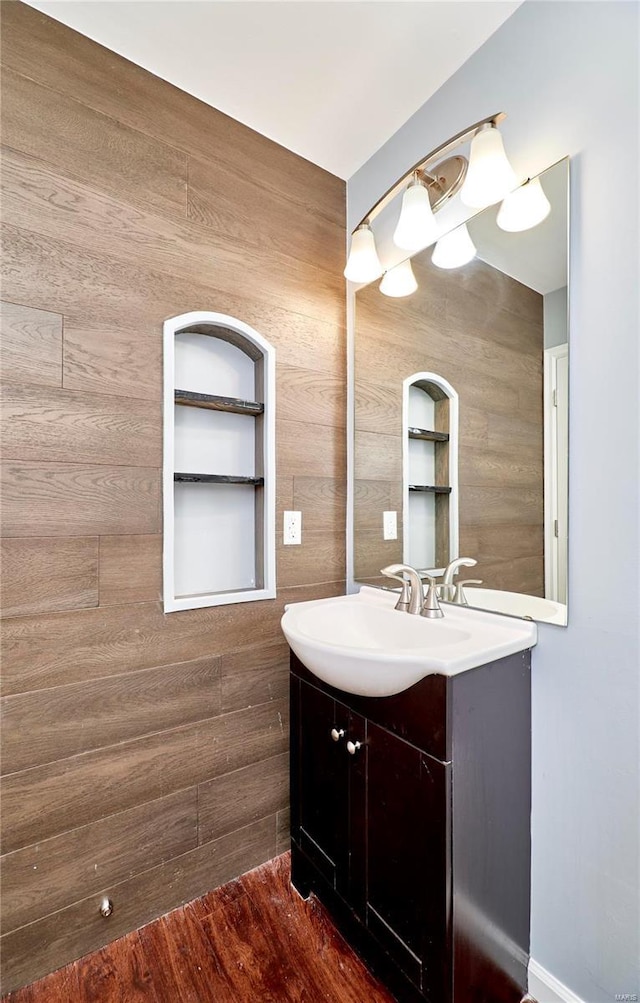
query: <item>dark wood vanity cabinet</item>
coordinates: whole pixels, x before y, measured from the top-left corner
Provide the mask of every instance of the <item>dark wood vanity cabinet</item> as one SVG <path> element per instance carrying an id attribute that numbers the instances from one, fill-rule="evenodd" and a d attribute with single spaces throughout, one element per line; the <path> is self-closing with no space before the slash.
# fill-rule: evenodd
<path id="1" fill-rule="evenodd" d="M 343 932 L 401 1003 L 518 1003 L 526 990 L 529 941 L 530 803 L 530 654 L 524 651 L 451 678 L 430 675 L 406 692 L 387 698 L 357 697 L 329 687 L 314 676 L 292 655 L 291 694 L 291 729 L 292 881 L 303 896 L 313 891 L 324 903 Z"/>

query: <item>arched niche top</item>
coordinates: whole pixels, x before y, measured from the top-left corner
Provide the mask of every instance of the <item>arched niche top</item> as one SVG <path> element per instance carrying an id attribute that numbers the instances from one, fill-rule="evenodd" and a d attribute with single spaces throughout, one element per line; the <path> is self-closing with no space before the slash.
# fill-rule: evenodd
<path id="1" fill-rule="evenodd" d="M 174 334 L 193 333 L 213 337 L 226 342 L 241 350 L 254 361 L 275 352 L 269 342 L 250 326 L 239 320 L 230 316 L 206 311 L 193 311 L 167 320 L 164 325 L 165 331 Z"/>
<path id="2" fill-rule="evenodd" d="M 448 381 L 438 374 L 427 372 L 419 372 L 407 377 L 404 381 L 404 386 L 406 390 L 411 386 L 415 386 L 427 393 L 434 401 L 447 399 L 458 401 L 458 395 L 454 388 Z"/>

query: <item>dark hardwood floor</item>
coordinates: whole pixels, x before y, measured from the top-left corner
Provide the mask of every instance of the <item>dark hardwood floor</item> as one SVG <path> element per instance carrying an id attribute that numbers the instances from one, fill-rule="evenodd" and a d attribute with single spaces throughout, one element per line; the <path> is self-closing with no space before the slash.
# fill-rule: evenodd
<path id="1" fill-rule="evenodd" d="M 374 978 L 334 928 L 325 910 L 314 898 L 304 902 L 289 883 L 290 856 L 288 852 L 224 886 L 59 971 L 4 998 L 2 1003 L 224 1003 L 391 1003 L 394 999 Z"/>

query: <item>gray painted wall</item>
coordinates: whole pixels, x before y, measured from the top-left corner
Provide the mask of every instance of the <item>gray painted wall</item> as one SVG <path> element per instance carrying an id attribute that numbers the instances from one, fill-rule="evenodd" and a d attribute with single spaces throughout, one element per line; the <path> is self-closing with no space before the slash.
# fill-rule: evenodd
<path id="1" fill-rule="evenodd" d="M 639 832 L 638 721 L 639 698 L 638 453 L 638 4 L 630 2 L 532 2 L 528 0 L 353 177 L 348 185 L 349 217 L 353 226 L 382 192 L 428 150 L 483 116 L 503 109 L 509 115 L 502 128 L 507 151 L 519 176 L 535 175 L 567 154 L 571 156 L 570 399 L 570 498 L 569 627 L 541 626 L 534 656 L 533 691 L 534 763 L 532 899 L 532 957 L 588 1003 L 606 1003 L 618 993 L 640 993 L 638 891 Z"/>
<path id="2" fill-rule="evenodd" d="M 567 342 L 568 338 L 568 328 L 567 324 L 568 318 L 567 310 L 568 300 L 568 290 L 565 286 L 543 296 L 544 349 L 558 346 Z"/>

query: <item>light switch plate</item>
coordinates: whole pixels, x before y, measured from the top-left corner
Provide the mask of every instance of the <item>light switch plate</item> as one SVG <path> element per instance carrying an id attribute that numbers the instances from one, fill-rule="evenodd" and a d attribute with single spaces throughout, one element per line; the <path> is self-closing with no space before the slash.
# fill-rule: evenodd
<path id="1" fill-rule="evenodd" d="M 383 511 L 383 540 L 397 540 L 397 511 Z"/>
<path id="2" fill-rule="evenodd" d="M 297 545 L 301 544 L 301 531 L 302 513 L 299 511 L 284 511 L 283 528 L 283 545 Z"/>

